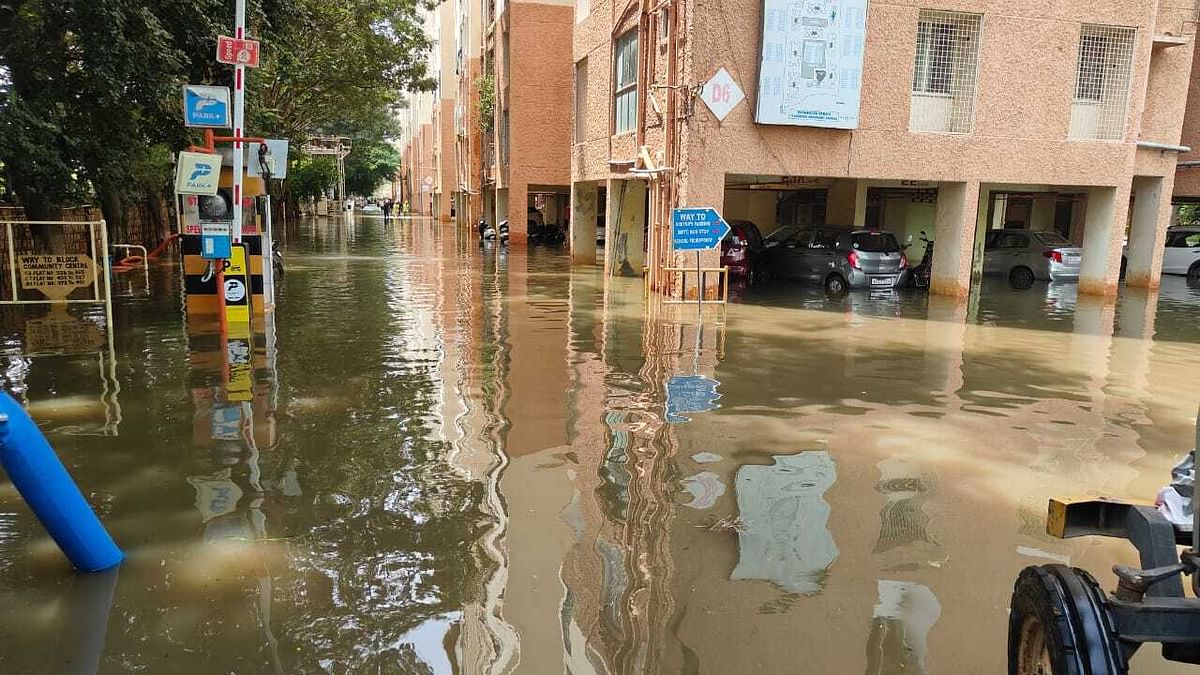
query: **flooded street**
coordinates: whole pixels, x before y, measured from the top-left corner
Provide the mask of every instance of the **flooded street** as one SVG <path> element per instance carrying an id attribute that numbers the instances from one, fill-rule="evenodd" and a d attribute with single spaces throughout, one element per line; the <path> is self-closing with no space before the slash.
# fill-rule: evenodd
<path id="1" fill-rule="evenodd" d="M 8 482 L 0 487 L 0 673 L 868 673 L 1004 673 L 1009 599 L 1017 573 L 1027 565 L 1069 561 L 1113 588 L 1112 564 L 1137 562 L 1130 545 L 1092 538 L 1062 541 L 1044 534 L 1047 497 L 1097 495 L 1151 500 L 1193 441 L 1200 390 L 1200 290 L 1168 276 L 1159 295 L 1124 290 L 1116 303 L 1076 295 L 1074 286 L 1041 284 L 1022 292 L 988 283 L 972 304 L 910 294 L 828 300 L 821 291 L 780 285 L 750 290 L 726 309 L 705 308 L 700 329 L 695 305 L 646 307 L 639 280 L 605 278 L 553 250 L 482 250 L 473 237 L 424 221 L 303 222 L 286 232 L 287 269 L 271 324 L 255 326 L 253 401 L 228 404 L 218 327 L 185 322 L 176 260 L 153 268 L 148 299 L 133 280 L 115 307 L 115 370 L 103 352 L 34 356 L 23 318 L 11 309 L 2 322 L 5 388 L 20 395 L 129 558 L 115 573 L 77 577 Z M 1188 672 L 1147 647 L 1134 660 L 1133 673 Z"/>

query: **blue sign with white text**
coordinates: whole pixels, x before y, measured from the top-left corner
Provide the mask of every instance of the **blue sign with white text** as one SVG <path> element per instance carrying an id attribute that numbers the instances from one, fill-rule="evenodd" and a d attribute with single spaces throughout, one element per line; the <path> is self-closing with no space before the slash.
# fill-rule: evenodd
<path id="1" fill-rule="evenodd" d="M 706 412 L 720 408 L 718 401 L 721 397 L 717 390 L 720 382 L 700 375 L 682 375 L 669 378 L 666 385 L 667 398 L 665 420 L 670 423 L 677 423 L 691 421 L 683 413 Z"/>
<path id="2" fill-rule="evenodd" d="M 230 116 L 230 96 L 228 87 L 188 85 L 184 87 L 184 115 L 185 125 L 191 127 L 226 128 L 231 127 Z"/>
<path id="3" fill-rule="evenodd" d="M 672 213 L 672 248 L 676 251 L 694 251 L 715 249 L 730 230 L 729 225 L 716 210 L 710 207 L 674 209 Z"/>

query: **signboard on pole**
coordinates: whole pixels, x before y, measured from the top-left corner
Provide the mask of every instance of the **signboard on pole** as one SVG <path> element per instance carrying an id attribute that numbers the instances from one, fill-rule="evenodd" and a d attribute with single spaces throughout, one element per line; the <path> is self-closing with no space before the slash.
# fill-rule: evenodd
<path id="1" fill-rule="evenodd" d="M 95 270 L 92 258 L 84 254 L 69 254 L 65 255 L 22 255 L 18 257 L 18 265 L 21 289 L 39 291 L 52 300 L 63 300 L 78 288 L 90 286 L 95 282 Z"/>
<path id="2" fill-rule="evenodd" d="M 722 67 L 715 75 L 704 84 L 701 95 L 702 99 L 718 121 L 723 121 L 730 113 L 745 97 L 743 92 L 726 69 Z"/>
<path id="3" fill-rule="evenodd" d="M 221 158 L 214 154 L 187 152 L 180 152 L 178 157 L 175 189 L 178 194 L 217 195 Z"/>
<path id="4" fill-rule="evenodd" d="M 672 211 L 672 247 L 676 252 L 709 250 L 717 247 L 730 229 L 729 225 L 714 208 L 707 207 L 699 208 L 677 208 Z"/>
<path id="5" fill-rule="evenodd" d="M 286 139 L 266 139 L 266 151 L 262 150 L 263 144 L 253 142 L 247 144 L 247 175 L 251 177 L 263 177 L 263 165 L 265 164 L 272 179 L 285 179 L 287 175 L 289 143 Z"/>
<path id="6" fill-rule="evenodd" d="M 666 409 L 665 420 L 670 423 L 677 423 L 691 421 L 682 414 L 712 411 L 721 407 L 718 402 L 721 397 L 717 390 L 720 382 L 700 375 L 681 375 L 669 378 L 666 384 Z"/>
<path id="7" fill-rule="evenodd" d="M 207 128 L 227 128 L 231 126 L 230 117 L 230 93 L 228 87 L 191 85 L 185 85 L 183 89 L 184 120 L 185 126 Z"/>
<path id="8" fill-rule="evenodd" d="M 260 44 L 257 40 L 241 39 L 223 35 L 218 37 L 217 50 L 217 61 L 229 65 L 239 65 L 253 68 L 259 66 L 259 58 Z"/>
<path id="9" fill-rule="evenodd" d="M 798 3 L 794 0 L 764 0 L 762 47 L 756 121 L 762 124 L 794 125 L 844 129 L 858 128 L 868 0 L 824 0 Z"/>

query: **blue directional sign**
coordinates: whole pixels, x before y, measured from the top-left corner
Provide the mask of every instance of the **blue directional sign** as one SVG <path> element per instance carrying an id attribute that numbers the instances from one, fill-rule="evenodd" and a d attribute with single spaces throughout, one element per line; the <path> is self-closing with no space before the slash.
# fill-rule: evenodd
<path id="1" fill-rule="evenodd" d="M 675 251 L 694 251 L 715 249 L 730 230 L 729 225 L 713 207 L 703 207 L 701 208 L 682 208 L 674 209 L 672 215 L 672 246 Z"/>
<path id="2" fill-rule="evenodd" d="M 670 423 L 677 423 L 691 421 L 682 414 L 712 411 L 721 407 L 718 402 L 721 397 L 717 390 L 720 382 L 703 376 L 695 375 L 682 375 L 669 378 L 666 387 L 667 398 L 665 420 Z"/>
<path id="3" fill-rule="evenodd" d="M 184 87 L 184 115 L 185 125 L 189 127 L 228 128 L 232 126 L 230 120 L 230 95 L 228 87 L 188 85 Z"/>

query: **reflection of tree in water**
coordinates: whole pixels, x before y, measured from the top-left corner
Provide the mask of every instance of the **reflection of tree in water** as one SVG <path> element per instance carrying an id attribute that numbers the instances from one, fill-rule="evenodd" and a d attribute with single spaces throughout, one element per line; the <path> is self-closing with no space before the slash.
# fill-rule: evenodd
<path id="1" fill-rule="evenodd" d="M 921 543 L 937 544 L 936 540 L 928 533 L 929 517 L 923 510 L 924 505 L 935 486 L 934 476 L 922 474 L 919 469 L 900 459 L 891 458 L 878 463 L 882 476 L 875 489 L 886 496 L 886 502 L 880 513 L 880 532 L 872 553 L 882 553 L 893 549 Z"/>
<path id="2" fill-rule="evenodd" d="M 746 527 L 739 531 L 739 560 L 730 579 L 759 579 L 771 581 L 789 593 L 807 595 L 819 593 L 822 589 L 829 569 L 838 556 L 838 550 L 827 525 L 830 507 L 822 495 L 836 480 L 836 468 L 827 451 L 813 451 L 787 456 L 775 456 L 773 466 L 746 465 L 739 469 L 736 480 L 739 515 Z"/>

